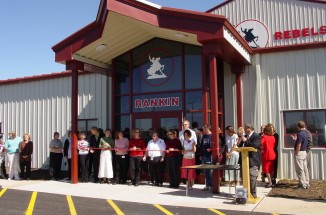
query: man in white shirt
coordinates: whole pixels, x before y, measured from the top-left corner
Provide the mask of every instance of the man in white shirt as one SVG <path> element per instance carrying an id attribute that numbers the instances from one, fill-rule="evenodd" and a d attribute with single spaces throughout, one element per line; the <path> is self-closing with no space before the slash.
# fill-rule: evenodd
<path id="1" fill-rule="evenodd" d="M 149 141 L 143 160 L 145 161 L 147 156 L 149 159 L 149 170 L 153 181 L 155 181 L 155 186 L 163 187 L 163 176 L 164 166 L 163 164 L 165 156 L 166 145 L 164 141 L 165 140 L 160 139 L 157 132 L 152 133 L 152 140 Z"/>
<path id="2" fill-rule="evenodd" d="M 194 140 L 195 144 L 197 144 L 197 136 L 195 132 L 189 128 L 190 126 L 190 122 L 188 120 L 184 120 L 186 121 L 183 121 L 183 131 L 182 129 L 179 133 L 179 138 L 182 144 L 184 140 L 184 136 L 183 134 L 185 130 L 190 130 L 191 134 L 191 139 L 189 140 Z"/>

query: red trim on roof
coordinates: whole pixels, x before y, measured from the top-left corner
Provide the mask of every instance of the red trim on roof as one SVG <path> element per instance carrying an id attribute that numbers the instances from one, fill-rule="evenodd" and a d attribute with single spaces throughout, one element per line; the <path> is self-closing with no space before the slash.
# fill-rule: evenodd
<path id="1" fill-rule="evenodd" d="M 326 41 L 322 41 L 324 42 L 319 42 L 309 43 L 299 44 L 283 46 L 270 47 L 253 49 L 253 53 L 268 53 L 279 52 L 294 51 L 308 49 L 325 48 L 326 46 Z"/>
<path id="2" fill-rule="evenodd" d="M 235 0 L 227 0 L 218 5 L 206 11 L 206 13 L 210 13 L 215 10 L 221 7 L 234 1 Z M 309 2 L 313 3 L 326 4 L 326 1 L 324 0 L 299 0 L 297 1 Z"/>
<path id="3" fill-rule="evenodd" d="M 71 76 L 71 71 L 64 71 L 62 72 L 61 72 L 46 74 L 32 76 L 29 76 L 17 78 L 4 80 L 0 80 L 0 85 L 16 84 L 26 82 L 39 81 L 44 80 L 55 79 L 60 78 L 67 77 Z"/>
<path id="4" fill-rule="evenodd" d="M 55 52 L 56 62 L 64 62 L 68 60 L 72 60 L 72 55 L 77 51 L 95 41 L 101 37 L 103 32 L 104 27 L 107 16 L 110 11 L 118 13 L 153 25 L 162 28 L 170 29 L 198 35 L 198 41 L 203 42 L 207 42 L 211 40 L 216 40 L 223 39 L 223 25 L 235 36 L 248 52 L 252 52 L 250 47 L 227 20 L 224 16 L 217 15 L 200 12 L 164 7 L 158 8 L 133 0 L 102 0 L 97 20 L 92 23 L 54 46 L 52 48 Z M 106 2 L 107 8 L 103 9 Z M 102 20 L 100 24 L 98 20 Z"/>

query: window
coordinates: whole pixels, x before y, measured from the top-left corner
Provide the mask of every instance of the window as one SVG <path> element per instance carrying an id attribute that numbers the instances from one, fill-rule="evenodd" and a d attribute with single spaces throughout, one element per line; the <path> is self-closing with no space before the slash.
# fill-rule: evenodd
<path id="1" fill-rule="evenodd" d="M 115 129 L 122 131 L 125 131 L 130 129 L 130 115 L 118 115 L 116 116 L 115 117 Z"/>
<path id="2" fill-rule="evenodd" d="M 97 127 L 98 126 L 97 121 L 97 119 L 78 119 L 78 131 L 81 132 L 85 132 L 90 131 L 91 128 L 95 126 Z"/>
<path id="3" fill-rule="evenodd" d="M 129 94 L 130 88 L 130 84 L 129 67 L 130 63 L 129 62 L 129 54 L 126 54 L 120 57 L 115 60 L 115 94 L 118 95 L 125 94 Z"/>
<path id="4" fill-rule="evenodd" d="M 185 61 L 185 88 L 188 89 L 201 89 L 202 87 L 202 62 L 201 47 L 193 46 L 189 45 L 185 45 L 184 51 L 185 53 L 185 57 L 184 55 Z"/>
<path id="5" fill-rule="evenodd" d="M 326 110 L 304 110 L 300 111 L 292 111 L 284 112 L 285 135 L 284 138 L 285 147 L 290 148 L 294 147 L 295 141 L 290 136 L 298 132 L 297 126 L 297 122 L 301 120 L 305 122 L 308 130 L 312 133 L 313 141 L 313 147 L 316 148 L 321 147 L 325 147 L 326 141 L 325 137 L 326 135 Z"/>
<path id="6" fill-rule="evenodd" d="M 133 93 L 137 94 L 151 92 L 173 91 L 182 89 L 182 45 L 178 43 L 159 39 L 155 39 L 133 50 L 132 60 L 133 64 L 132 74 L 133 80 Z"/>

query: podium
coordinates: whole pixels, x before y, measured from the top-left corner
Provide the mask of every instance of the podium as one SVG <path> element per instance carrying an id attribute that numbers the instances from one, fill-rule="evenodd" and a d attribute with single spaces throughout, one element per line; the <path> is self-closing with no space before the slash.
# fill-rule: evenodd
<path id="1" fill-rule="evenodd" d="M 236 148 L 233 150 L 241 153 L 242 171 L 242 175 L 243 187 L 247 189 L 248 195 L 248 203 L 253 204 L 257 203 L 259 199 L 252 196 L 250 188 L 250 184 L 249 159 L 249 152 L 257 152 L 257 149 L 256 149 L 252 147 L 239 147 L 241 148 Z"/>

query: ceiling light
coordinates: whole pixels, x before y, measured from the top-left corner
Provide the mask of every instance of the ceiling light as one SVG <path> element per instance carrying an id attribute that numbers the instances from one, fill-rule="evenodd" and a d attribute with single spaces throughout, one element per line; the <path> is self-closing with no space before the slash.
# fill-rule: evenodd
<path id="1" fill-rule="evenodd" d="M 182 39 L 187 37 L 187 35 L 181 33 L 177 33 L 174 35 L 178 38 Z"/>
<path id="2" fill-rule="evenodd" d="M 105 50 L 106 48 L 107 50 L 107 46 L 105 44 L 101 44 L 96 47 L 96 52 L 101 52 Z"/>

